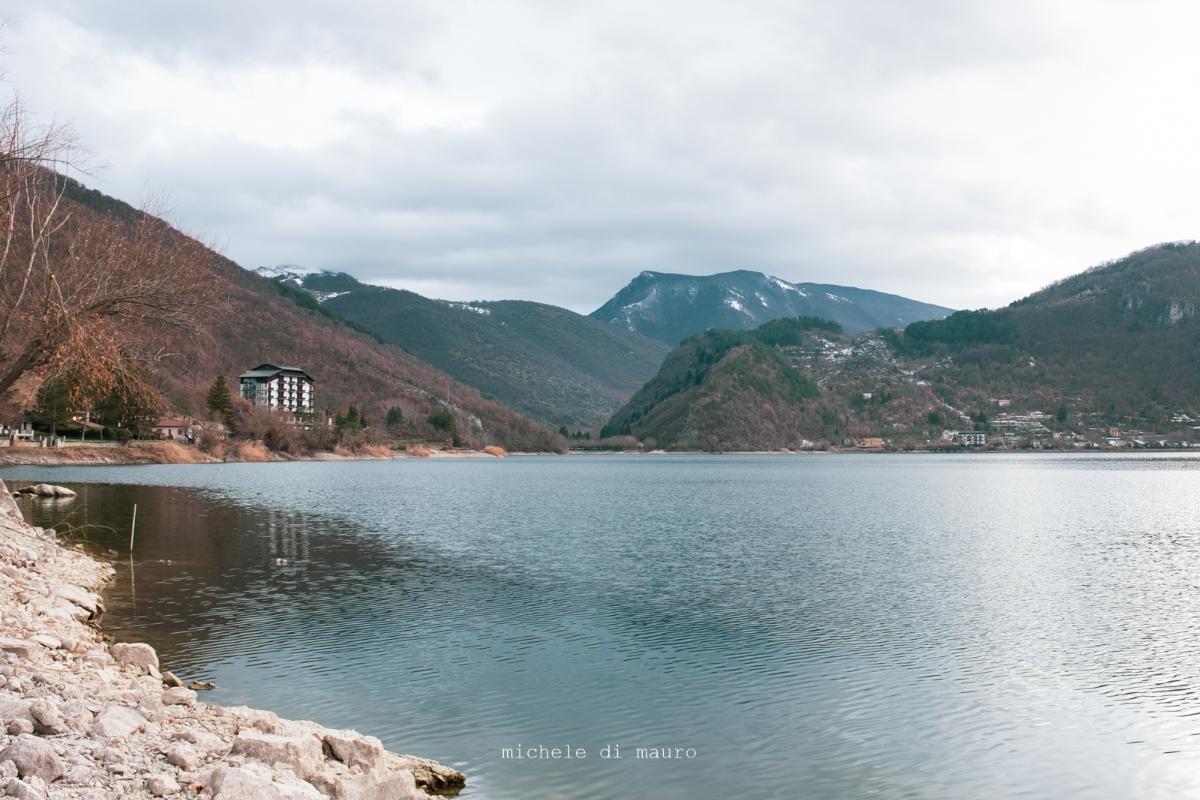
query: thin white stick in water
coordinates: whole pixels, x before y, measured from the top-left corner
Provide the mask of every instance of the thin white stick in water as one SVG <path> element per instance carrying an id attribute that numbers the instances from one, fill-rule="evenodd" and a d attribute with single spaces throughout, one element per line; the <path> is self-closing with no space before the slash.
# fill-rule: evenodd
<path id="1" fill-rule="evenodd" d="M 130 543 L 129 547 L 131 555 L 133 551 L 137 509 L 137 504 L 134 504 L 132 518 L 131 522 Z"/>

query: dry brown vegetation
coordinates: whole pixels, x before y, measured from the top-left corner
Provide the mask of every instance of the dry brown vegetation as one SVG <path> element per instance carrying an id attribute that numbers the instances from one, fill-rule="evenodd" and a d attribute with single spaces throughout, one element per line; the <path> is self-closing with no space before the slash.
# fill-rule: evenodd
<path id="1" fill-rule="evenodd" d="M 72 183 L 60 173 L 68 167 L 73 143 L 69 130 L 59 127 L 31 128 L 26 111 L 14 99 L 0 114 L 0 362 L 0 398 L 24 378 L 29 393 L 46 377 L 66 378 L 75 402 L 100 400 L 118 388 L 152 406 L 159 395 L 145 368 L 166 354 L 159 342 L 164 336 L 179 341 L 195 338 L 213 304 L 204 264 L 213 255 L 196 241 L 182 235 L 153 215 L 135 211 L 116 219 L 67 199 Z"/>

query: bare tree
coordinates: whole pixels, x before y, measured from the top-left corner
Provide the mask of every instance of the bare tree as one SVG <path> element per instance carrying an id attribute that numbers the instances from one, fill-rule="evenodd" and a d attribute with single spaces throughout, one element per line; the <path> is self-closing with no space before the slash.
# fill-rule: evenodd
<path id="1" fill-rule="evenodd" d="M 63 174 L 73 142 L 69 130 L 54 126 L 33 130 L 19 101 L 12 101 L 0 116 L 0 398 L 25 377 L 67 377 L 78 393 L 101 396 L 119 385 L 145 383 L 144 365 L 168 354 L 154 344 L 168 331 L 198 333 L 200 319 L 213 309 L 213 301 L 205 263 L 212 255 L 200 243 L 179 233 L 147 211 L 119 216 L 92 208 L 69 197 L 74 184 Z"/>

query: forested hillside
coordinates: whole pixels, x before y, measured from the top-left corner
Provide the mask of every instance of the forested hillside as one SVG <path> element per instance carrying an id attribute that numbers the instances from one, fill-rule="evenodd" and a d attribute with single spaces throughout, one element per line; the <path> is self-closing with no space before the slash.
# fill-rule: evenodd
<path id="1" fill-rule="evenodd" d="M 335 412 L 354 404 L 370 419 L 382 420 L 386 409 L 399 408 L 412 435 L 445 437 L 445 429 L 429 423 L 435 412 L 449 410 L 457 419 L 457 428 L 466 444 L 496 443 L 513 450 L 559 449 L 561 441 L 556 435 L 512 410 L 483 398 L 480 394 L 399 347 L 383 343 L 324 310 L 305 293 L 251 273 L 213 251 L 208 251 L 207 267 L 218 314 L 197 341 L 182 334 L 155 342 L 159 356 L 153 363 L 153 374 L 176 411 L 200 415 L 205 411 L 205 394 L 216 376 L 224 374 L 236 386 L 236 375 L 262 362 L 279 362 L 300 366 L 315 378 L 317 407 Z M 70 181 L 66 198 L 73 214 L 100 215 L 115 224 L 132 219 L 140 212 L 124 203 Z M 190 241 L 183 233 L 175 232 L 180 241 Z"/>
<path id="2" fill-rule="evenodd" d="M 632 434 L 658 446 L 727 449 L 849 445 L 864 439 L 886 438 L 889 446 L 925 446 L 942 442 L 943 431 L 964 430 L 988 433 L 994 442 L 1030 446 L 1082 446 L 1103 441 L 1112 446 L 1191 442 L 1200 432 L 1200 243 L 1155 246 L 1076 275 L 1001 309 L 958 312 L 946 318 L 860 334 L 847 334 L 810 325 L 795 325 L 796 337 L 770 337 L 766 325 L 749 338 L 716 331 L 687 341 L 669 355 L 660 374 L 609 422 L 608 434 Z M 800 378 L 817 387 L 817 392 L 796 393 Z"/>
<path id="3" fill-rule="evenodd" d="M 362 284 L 348 275 L 328 272 L 301 275 L 276 270 L 279 285 L 301 287 L 320 303 L 320 308 L 381 339 L 397 345 L 462 382 L 478 389 L 483 395 L 552 426 L 589 427 L 599 426 L 656 372 L 669 348 L 661 343 L 559 307 L 526 301 L 499 301 L 453 302 L 426 298 L 412 292 Z"/>

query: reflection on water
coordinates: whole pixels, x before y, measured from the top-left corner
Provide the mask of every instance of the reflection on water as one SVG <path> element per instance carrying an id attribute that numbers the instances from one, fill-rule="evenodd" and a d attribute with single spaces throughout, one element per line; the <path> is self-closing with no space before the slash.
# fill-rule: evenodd
<path id="1" fill-rule="evenodd" d="M 0 475 L 71 484 L 81 495 L 71 506 L 31 506 L 42 524 L 80 525 L 92 541 L 119 552 L 105 625 L 119 635 L 151 641 L 178 675 L 217 680 L 214 701 L 251 704 L 377 734 L 393 749 L 440 758 L 468 771 L 473 797 L 617 798 L 640 792 L 668 798 L 779 797 L 1191 797 L 1200 792 L 1200 554 L 1195 506 L 1200 460 L 1177 457 L 1176 458 L 744 457 L 597 458 L 7 470 Z M 587 749 L 584 760 L 506 760 L 501 751 L 520 745 Z M 637 760 L 638 747 L 696 748 L 696 759 Z M 138 505 L 134 568 L 127 559 L 130 513 Z M 603 746 L 616 744 L 623 758 L 601 759 Z"/>

